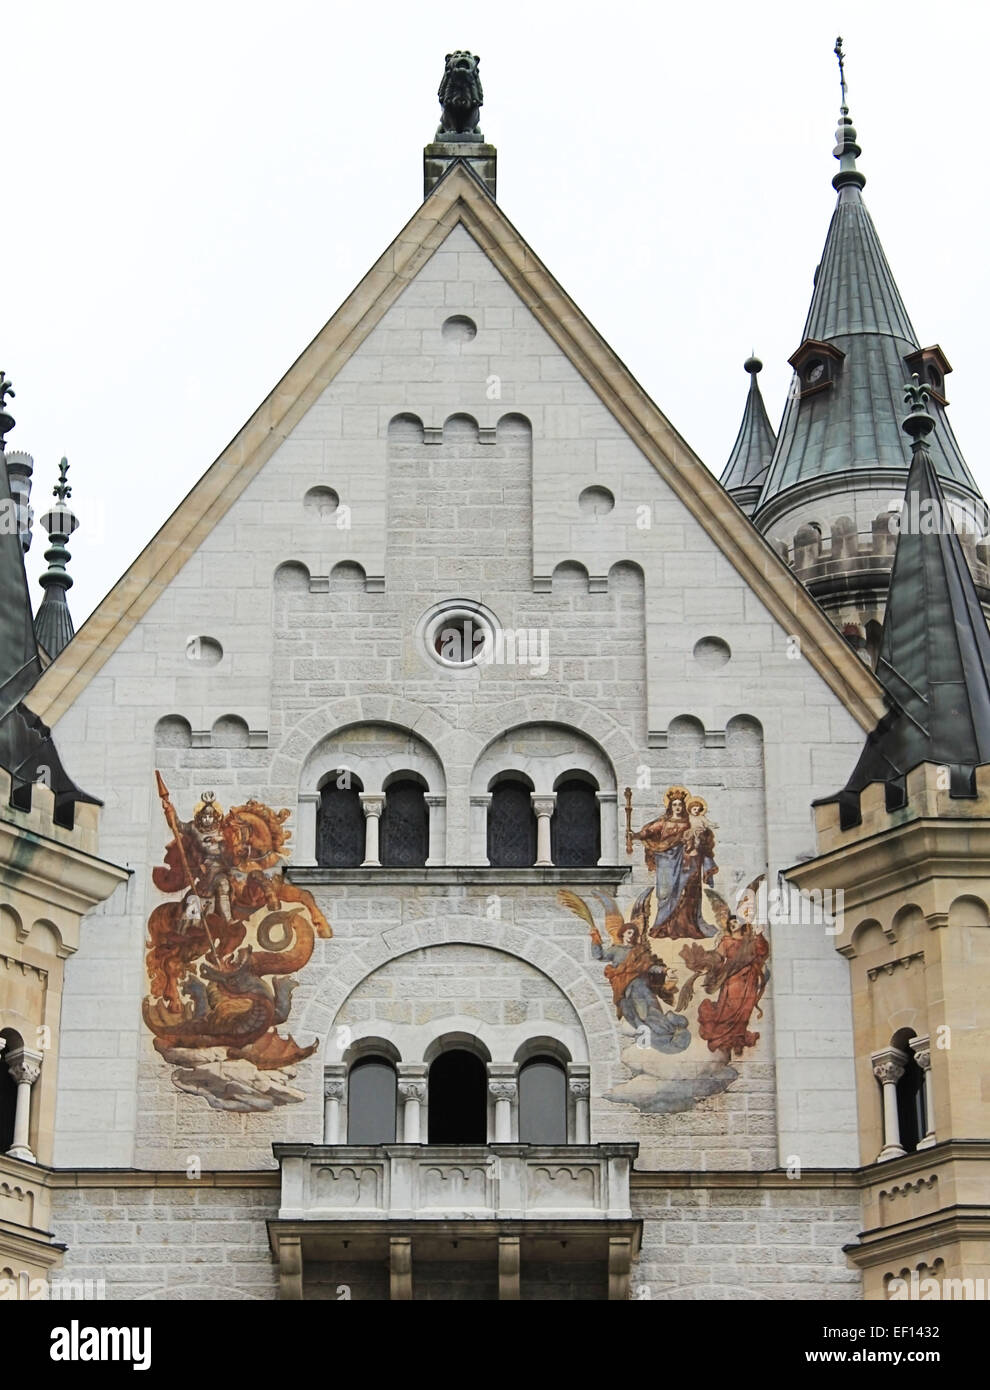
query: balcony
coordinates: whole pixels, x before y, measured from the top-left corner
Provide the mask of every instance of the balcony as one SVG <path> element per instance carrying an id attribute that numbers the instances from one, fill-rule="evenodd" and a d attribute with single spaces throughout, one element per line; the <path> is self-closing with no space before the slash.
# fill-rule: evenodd
<path id="1" fill-rule="evenodd" d="M 630 1215 L 629 1176 L 637 1144 L 547 1146 L 518 1144 L 345 1146 L 277 1144 L 273 1147 L 283 1173 L 279 1217 L 268 1225 L 271 1247 L 281 1267 L 281 1297 L 298 1299 L 310 1296 L 317 1267 L 332 1284 L 334 1268 L 370 1262 L 388 1273 L 387 1292 L 364 1296 L 412 1299 L 414 1264 L 417 1284 L 427 1285 L 440 1265 L 489 1266 L 493 1298 L 547 1297 L 545 1292 L 523 1292 L 527 1269 L 568 1288 L 577 1282 L 602 1292 L 576 1296 L 627 1298 L 632 1257 L 638 1252 L 641 1224 Z"/>

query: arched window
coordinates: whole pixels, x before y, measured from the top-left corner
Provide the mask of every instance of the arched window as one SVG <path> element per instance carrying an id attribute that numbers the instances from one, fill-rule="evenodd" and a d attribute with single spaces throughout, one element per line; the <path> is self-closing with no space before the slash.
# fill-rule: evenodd
<path id="1" fill-rule="evenodd" d="M 900 1146 L 907 1152 L 915 1152 L 926 1131 L 925 1097 L 924 1093 L 925 1075 L 918 1063 L 910 1046 L 910 1039 L 916 1035 L 911 1030 L 901 1030 L 895 1036 L 892 1046 L 900 1051 L 904 1057 L 904 1070 L 896 1085 L 896 1095 Z"/>
<path id="2" fill-rule="evenodd" d="M 595 788 L 589 781 L 569 776 L 557 784 L 555 811 L 550 823 L 551 835 L 551 857 L 555 866 L 564 867 L 597 866 L 601 857 L 601 816 Z"/>
<path id="3" fill-rule="evenodd" d="M 492 787 L 488 821 L 487 852 L 490 865 L 498 867 L 531 867 L 535 864 L 537 849 L 537 825 L 532 806 L 530 786 L 520 779 L 509 778 L 498 782 Z"/>
<path id="4" fill-rule="evenodd" d="M 372 1145 L 396 1142 L 396 1074 L 393 1064 L 385 1058 L 372 1055 L 358 1059 L 351 1068 L 348 1077 L 347 1122 L 347 1142 L 351 1144 Z"/>
<path id="5" fill-rule="evenodd" d="M 527 1061 L 519 1071 L 519 1143 L 563 1145 L 567 1143 L 567 1079 L 564 1067 L 554 1058 L 539 1056 Z"/>
<path id="6" fill-rule="evenodd" d="M 6 1153 L 13 1144 L 17 1086 L 7 1067 L 5 1058 L 11 1052 L 23 1046 L 20 1036 L 11 1030 L 0 1033 L 0 1154 Z"/>
<path id="7" fill-rule="evenodd" d="M 433 1144 L 483 1144 L 487 1142 L 487 1075 L 485 1065 L 476 1054 L 460 1049 L 451 1049 L 440 1054 L 430 1066 L 428 1082 L 428 1143 Z"/>
<path id="8" fill-rule="evenodd" d="M 317 819 L 317 838 L 316 857 L 319 865 L 327 867 L 357 867 L 365 860 L 365 819 L 360 799 L 363 788 L 359 779 L 349 774 L 332 774 L 321 790 L 321 799 Z"/>
<path id="9" fill-rule="evenodd" d="M 400 777 L 385 786 L 385 798 L 381 821 L 381 862 L 386 867 L 424 867 L 428 856 L 428 810 L 425 799 L 425 788 L 421 782 L 411 777 Z"/>

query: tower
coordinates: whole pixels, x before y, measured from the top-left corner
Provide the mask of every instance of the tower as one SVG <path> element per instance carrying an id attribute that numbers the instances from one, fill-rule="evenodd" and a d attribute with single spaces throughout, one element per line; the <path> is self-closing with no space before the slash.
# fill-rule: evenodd
<path id="1" fill-rule="evenodd" d="M 984 1297 L 961 1281 L 990 1279 L 990 1247 L 987 1240 L 990 1127 L 982 1081 L 985 1070 L 985 1022 L 990 994 L 990 637 L 962 544 L 953 527 L 932 441 L 937 424 L 927 409 L 932 391 L 917 378 L 906 394 L 913 406 L 902 428 L 913 438 L 904 525 L 896 545 L 877 667 L 890 692 L 888 713 L 869 737 L 844 791 L 817 804 L 819 856 L 788 873 L 792 885 L 844 895 L 835 948 L 849 960 L 856 1052 L 856 1078 L 863 1185 L 863 1232 L 848 1253 L 863 1272 L 866 1298 Z"/>
<path id="2" fill-rule="evenodd" d="M 856 164 L 861 151 L 849 112 L 840 38 L 837 42 L 842 98 L 834 152 L 840 168 L 831 180 L 837 196 L 800 344 L 789 359 L 794 373 L 773 454 L 751 519 L 787 562 L 854 647 L 871 662 L 876 654 L 896 535 L 896 521 L 907 478 L 899 429 L 899 403 L 903 381 L 916 371 L 927 385 L 937 429 L 929 450 L 947 502 L 963 522 L 963 541 L 982 603 L 990 603 L 990 559 L 984 537 L 986 506 L 948 423 L 945 378 L 952 369 L 940 346 L 921 347 L 862 195 L 866 179 Z M 723 481 L 741 501 L 727 468 Z"/>

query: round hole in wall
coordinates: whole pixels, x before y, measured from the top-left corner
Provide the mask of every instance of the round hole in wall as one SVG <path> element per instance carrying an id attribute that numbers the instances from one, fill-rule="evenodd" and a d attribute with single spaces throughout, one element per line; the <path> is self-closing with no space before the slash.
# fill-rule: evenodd
<path id="1" fill-rule="evenodd" d="M 446 319 L 441 328 L 442 339 L 450 343 L 464 343 L 469 342 L 477 336 L 477 325 L 471 318 L 465 315 L 455 315 Z"/>
<path id="2" fill-rule="evenodd" d="M 723 640 L 717 637 L 710 636 L 700 639 L 693 648 L 693 656 L 700 665 L 708 669 L 713 669 L 722 666 L 728 662 L 731 656 L 730 646 Z"/>
<path id="3" fill-rule="evenodd" d="M 208 636 L 190 636 L 186 642 L 186 656 L 188 660 L 206 666 L 213 666 L 219 663 L 223 656 L 223 648 L 219 641 Z"/>
<path id="4" fill-rule="evenodd" d="M 339 495 L 331 488 L 323 485 L 310 488 L 304 496 L 304 506 L 307 512 L 321 519 L 330 518 L 335 514 L 339 506 Z"/>
<path id="5" fill-rule="evenodd" d="M 494 616 L 480 605 L 469 601 L 451 601 L 437 606 L 420 619 L 419 630 L 427 654 L 440 665 L 449 669 L 465 669 L 488 662 L 494 650 L 496 626 Z"/>
<path id="6" fill-rule="evenodd" d="M 582 514 L 591 517 L 605 516 L 613 510 L 615 505 L 614 496 L 610 490 L 601 486 L 590 486 L 582 491 L 579 496 L 579 507 Z"/>

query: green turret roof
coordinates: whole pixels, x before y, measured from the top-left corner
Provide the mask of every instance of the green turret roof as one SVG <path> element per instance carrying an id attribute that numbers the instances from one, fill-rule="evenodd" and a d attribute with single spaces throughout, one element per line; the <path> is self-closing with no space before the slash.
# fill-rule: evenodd
<path id="1" fill-rule="evenodd" d="M 767 413 L 757 379 L 763 364 L 755 355 L 745 361 L 744 368 L 750 375 L 750 386 L 740 429 L 728 461 L 720 480 L 723 486 L 745 510 L 751 508 L 758 499 L 773 453 L 776 441 Z"/>
<path id="2" fill-rule="evenodd" d="M 756 509 L 757 522 L 771 502 L 791 487 L 823 476 L 866 470 L 905 470 L 899 426 L 903 381 L 916 364 L 904 361 L 921 348 L 862 196 L 865 178 L 855 164 L 860 150 L 846 104 L 842 105 L 834 153 L 841 166 L 832 181 L 838 196 L 818 271 L 802 342 L 829 345 L 836 352 L 833 379 L 826 388 L 809 393 L 796 372 L 768 473 Z M 937 395 L 931 404 L 939 430 L 930 447 L 934 468 L 943 479 L 979 497 L 979 490 L 963 458 Z"/>
<path id="3" fill-rule="evenodd" d="M 905 775 L 923 761 L 945 766 L 950 769 L 950 795 L 975 796 L 974 768 L 990 762 L 990 635 L 961 541 L 952 524 L 945 493 L 933 463 L 930 437 L 936 423 L 926 409 L 929 392 L 916 378 L 907 393 L 913 407 L 902 428 L 913 437 L 913 454 L 892 571 L 876 672 L 887 688 L 891 709 L 870 736 L 846 788 L 838 797 L 846 824 L 857 821 L 859 794 L 871 782 L 887 783 L 889 806 L 902 805 Z"/>

